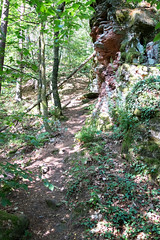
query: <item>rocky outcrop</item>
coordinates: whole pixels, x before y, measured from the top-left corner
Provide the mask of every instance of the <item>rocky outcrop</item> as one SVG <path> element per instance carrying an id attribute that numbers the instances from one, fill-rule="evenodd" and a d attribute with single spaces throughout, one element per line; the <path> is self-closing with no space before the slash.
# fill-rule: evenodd
<path id="1" fill-rule="evenodd" d="M 128 121 L 128 130 L 124 139 L 122 151 L 129 152 L 132 145 L 138 146 L 138 156 L 142 155 L 140 159 L 148 161 L 146 157 L 141 153 L 143 152 L 151 158 L 155 157 L 153 151 L 154 147 L 147 147 L 155 141 L 157 150 L 159 146 L 159 141 L 156 137 L 160 135 L 160 129 L 156 129 L 155 133 L 153 129 L 160 116 L 159 112 L 160 106 L 160 72 L 156 65 L 159 63 L 159 43 L 153 41 L 155 34 L 155 28 L 156 24 L 160 19 L 160 14 L 155 7 L 144 1 L 140 4 L 126 3 L 126 1 L 120 0 L 118 1 L 102 0 L 94 2 L 95 13 L 90 23 L 91 29 L 91 35 L 97 55 L 97 66 L 95 67 L 96 79 L 99 96 L 98 102 L 92 116 L 97 117 L 98 127 L 105 129 L 112 126 L 115 119 L 118 123 L 119 114 L 126 111 L 128 118 L 133 119 Z M 140 130 L 138 139 L 142 139 L 140 148 L 133 133 L 130 129 L 131 124 L 138 128 L 142 125 L 146 132 Z M 151 87 L 146 88 L 140 87 L 148 83 L 153 81 L 156 85 L 156 89 Z M 129 108 L 129 104 L 131 100 L 136 99 L 134 107 Z M 132 90 L 136 88 L 144 93 L 142 95 Z M 157 163 L 160 158 L 158 149 L 156 154 Z M 156 167 L 156 172 L 158 172 L 160 162 Z M 132 120 L 136 118 L 135 124 Z M 149 125 L 146 127 L 146 121 Z M 146 120 L 148 117 L 148 123 Z"/>

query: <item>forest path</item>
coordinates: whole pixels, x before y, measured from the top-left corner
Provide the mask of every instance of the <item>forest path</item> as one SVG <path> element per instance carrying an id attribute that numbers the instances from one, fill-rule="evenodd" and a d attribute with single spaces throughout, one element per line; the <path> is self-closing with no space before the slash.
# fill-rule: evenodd
<path id="1" fill-rule="evenodd" d="M 69 232 L 72 220 L 71 213 L 65 203 L 66 197 L 66 180 L 65 176 L 69 166 L 68 159 L 72 158 L 72 154 L 78 151 L 79 146 L 75 142 L 75 134 L 81 129 L 85 122 L 87 111 L 83 108 L 90 104 L 83 104 L 82 99 L 83 94 L 86 92 L 88 84 L 88 80 L 79 78 L 74 83 L 71 79 L 62 90 L 63 96 L 62 103 L 68 107 L 63 112 L 65 116 L 68 120 L 60 124 L 60 136 L 57 138 L 50 139 L 50 142 L 45 144 L 42 148 L 35 150 L 24 156 L 23 160 L 28 166 L 27 168 L 33 172 L 33 181 L 29 183 L 28 191 L 18 190 L 12 194 L 12 205 L 10 211 L 16 213 L 24 213 L 29 218 L 30 222 L 29 231 L 32 235 L 30 239 L 35 240 L 53 240 L 74 239 L 74 233 Z M 39 177 L 41 174 L 42 179 L 46 179 L 55 186 L 53 192 L 46 188 Z"/>
<path id="2" fill-rule="evenodd" d="M 11 159 L 20 164 L 24 163 L 25 167 L 33 172 L 33 182 L 27 182 L 29 187 L 27 191 L 19 189 L 10 194 L 10 199 L 13 204 L 5 209 L 10 213 L 20 214 L 24 213 L 30 221 L 29 231 L 26 232 L 26 236 L 21 240 L 68 240 L 97 239 L 101 240 L 114 239 L 128 239 L 132 240 L 139 239 L 159 239 L 159 227 L 160 219 L 159 210 L 160 202 L 159 187 L 155 182 L 150 179 L 150 175 L 145 173 L 149 170 L 140 162 L 133 162 L 127 161 L 125 155 L 121 155 L 121 139 L 111 132 L 102 133 L 101 135 L 97 134 L 88 145 L 90 149 L 79 144 L 75 139 L 75 134 L 84 126 L 88 111 L 86 109 L 93 101 L 84 104 L 83 96 L 87 90 L 88 81 L 80 78 L 74 81 L 70 80 L 61 91 L 63 96 L 62 101 L 63 105 L 68 107 L 64 109 L 64 114 L 68 120 L 61 122 L 59 126 L 60 135 L 56 138 L 52 138 L 42 147 L 36 149 L 29 153 L 15 156 Z M 47 180 L 56 187 L 52 191 L 44 186 L 42 179 Z M 67 183 L 71 183 L 68 188 Z"/>

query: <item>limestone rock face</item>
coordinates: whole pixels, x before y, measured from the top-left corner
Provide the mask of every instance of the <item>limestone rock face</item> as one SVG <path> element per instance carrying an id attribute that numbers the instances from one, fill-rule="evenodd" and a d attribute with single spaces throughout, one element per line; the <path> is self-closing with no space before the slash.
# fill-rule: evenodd
<path id="1" fill-rule="evenodd" d="M 159 47 L 157 43 L 153 43 L 153 38 L 155 34 L 155 26 L 158 19 L 158 14 L 157 10 L 146 3 L 140 4 L 135 6 L 127 4 L 123 1 L 118 1 L 102 0 L 96 2 L 94 6 L 95 10 L 95 16 L 91 20 L 91 32 L 90 34 L 93 40 L 94 46 L 97 53 L 97 57 L 99 64 L 96 69 L 96 73 L 98 77 L 99 81 L 99 87 L 101 87 L 102 82 L 106 81 L 106 84 L 115 85 L 110 82 L 114 82 L 113 78 L 107 76 L 116 76 L 116 72 L 120 64 L 124 63 L 150 65 L 154 65 L 159 62 L 159 58 L 158 49 Z M 115 89 L 113 86 L 111 88 Z"/>
<path id="2" fill-rule="evenodd" d="M 99 105 L 96 109 L 102 112 L 101 107 L 104 104 L 100 104 L 102 96 L 103 96 L 102 102 L 105 102 L 104 95 L 106 99 L 106 106 L 109 99 L 114 97 L 117 91 L 122 90 L 122 96 L 125 90 L 125 96 L 134 84 L 138 81 L 152 75 L 155 76 L 159 75 L 159 72 L 155 66 L 159 61 L 159 44 L 152 41 L 155 35 L 155 26 L 159 18 L 159 13 L 155 7 L 151 7 L 147 2 L 136 4 L 130 4 L 122 0 L 118 1 L 104 0 L 94 2 L 95 14 L 90 22 L 91 30 L 90 34 L 93 40 L 94 46 L 97 53 L 97 59 L 98 63 L 95 69 L 97 84 L 96 89 L 97 87 L 100 94 Z M 108 115 L 107 111 L 108 111 L 106 107 L 106 115 Z"/>
<path id="3" fill-rule="evenodd" d="M 118 103 L 119 108 L 123 106 L 125 111 L 127 111 L 129 95 L 133 88 L 138 84 L 140 87 L 147 78 L 160 78 L 160 72 L 156 65 L 159 64 L 160 57 L 159 52 L 159 43 L 153 41 L 155 34 L 155 27 L 160 18 L 160 12 L 154 7 L 144 1 L 138 4 L 128 3 L 122 0 L 116 1 L 112 0 L 98 0 L 93 5 L 95 13 L 90 22 L 91 31 L 90 35 L 91 35 L 97 55 L 97 64 L 95 68 L 95 71 L 99 96 L 97 104 L 93 114 L 93 116 L 97 116 L 99 122 L 103 125 L 111 125 L 115 118 L 112 115 L 112 111 L 116 109 Z M 140 106 L 140 104 L 130 113 L 133 117 L 136 116 L 139 121 L 142 121 L 141 112 L 143 108 L 147 117 L 147 111 L 156 113 L 149 117 L 159 119 L 160 95 L 159 81 L 156 82 L 157 86 L 156 90 L 148 89 L 144 89 L 143 94 L 139 95 L 139 101 L 144 98 L 146 99 Z M 146 127 L 146 129 L 150 129 L 149 134 L 145 134 L 146 147 L 149 143 L 152 134 L 152 142 L 154 138 L 158 142 L 157 138 L 160 134 L 160 129 L 155 131 L 154 131 L 150 119 L 150 126 Z M 151 109 L 152 103 L 156 105 L 155 110 Z M 141 149 L 145 149 L 142 139 L 142 144 Z M 154 158 L 154 154 L 148 154 L 150 155 Z M 148 146 L 148 151 L 152 151 Z M 127 147 L 129 152 L 129 143 Z M 135 140 L 131 137 L 131 141 Z M 150 103 L 147 103 L 147 98 Z M 160 143 L 156 143 L 157 146 Z M 133 135 L 129 133 L 130 136 Z"/>
<path id="4" fill-rule="evenodd" d="M 113 28 L 107 27 L 109 28 L 106 28 L 103 34 L 101 34 L 94 44 L 95 49 L 97 52 L 98 53 L 97 56 L 98 61 L 104 65 L 105 66 L 107 66 L 109 63 L 111 58 L 114 59 L 115 59 L 117 52 L 119 51 L 121 39 L 122 39 L 122 36 L 119 34 L 114 33 Z"/>

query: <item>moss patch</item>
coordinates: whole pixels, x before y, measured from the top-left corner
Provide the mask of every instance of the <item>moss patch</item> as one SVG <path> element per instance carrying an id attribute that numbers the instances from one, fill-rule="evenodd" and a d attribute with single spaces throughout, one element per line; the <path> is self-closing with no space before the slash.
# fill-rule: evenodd
<path id="1" fill-rule="evenodd" d="M 133 132 L 131 128 L 125 133 L 122 145 L 122 149 L 121 151 L 126 157 L 129 161 L 139 161 L 139 160 L 144 162 L 148 165 L 150 174 L 153 179 L 158 181 L 159 183 L 160 169 L 160 146 L 156 141 L 150 140 L 149 131 L 149 129 L 147 129 L 146 125 L 142 124 L 135 128 Z"/>
<path id="2" fill-rule="evenodd" d="M 140 52 L 137 51 L 136 48 L 130 48 L 128 52 L 126 54 L 126 62 L 128 63 L 132 63 L 134 59 L 139 57 L 140 56 Z"/>
<path id="3" fill-rule="evenodd" d="M 128 9 L 120 9 L 116 11 L 116 16 L 117 22 L 121 23 L 128 20 L 129 14 L 129 13 Z"/>
<path id="4" fill-rule="evenodd" d="M 17 216 L 12 214 L 6 213 L 8 212 L 2 211 L 0 209 L 0 239 L 7 240 L 17 240 L 21 239 L 25 231 L 28 227 L 29 223 L 29 221 L 25 216 L 21 215 L 22 216 Z"/>
<path id="5" fill-rule="evenodd" d="M 136 83 L 131 91 L 128 95 L 126 99 L 126 107 L 132 114 L 137 109 L 140 113 L 141 111 L 141 117 L 148 119 L 152 118 L 156 115 L 159 110 L 160 106 L 160 80 L 159 78 L 151 77 L 146 79 L 145 79 Z"/>
<path id="6" fill-rule="evenodd" d="M 143 144 L 139 152 L 142 156 L 146 157 L 153 158 L 152 164 L 154 162 L 157 162 L 157 158 L 158 160 L 159 165 L 160 163 L 160 146 L 153 141 L 149 141 L 145 144 Z"/>
<path id="7" fill-rule="evenodd" d="M 133 134 L 130 130 L 125 134 L 124 139 L 122 145 L 122 153 L 128 153 L 129 151 L 129 149 L 132 144 L 134 140 Z"/>

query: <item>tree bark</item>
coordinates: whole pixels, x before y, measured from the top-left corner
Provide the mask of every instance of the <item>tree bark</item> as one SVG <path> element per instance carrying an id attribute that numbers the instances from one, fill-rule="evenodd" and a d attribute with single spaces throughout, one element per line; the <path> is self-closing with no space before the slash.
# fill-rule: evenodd
<path id="1" fill-rule="evenodd" d="M 58 88 L 60 87 L 66 82 L 78 71 L 93 57 L 95 56 L 96 52 L 93 52 L 82 64 L 78 67 L 68 76 L 67 76 L 65 80 L 58 84 Z M 25 113 L 28 113 L 30 111 L 39 104 L 42 100 L 40 99 L 38 100 L 36 100 L 38 101 L 34 103 L 27 109 Z M 52 90 L 50 90 L 49 93 L 46 94 L 46 97 L 50 97 L 48 96 L 52 94 Z"/>
<path id="2" fill-rule="evenodd" d="M 45 130 L 51 134 L 52 134 L 52 131 L 48 123 L 48 104 L 46 94 L 46 81 L 45 64 L 45 49 L 44 32 L 43 34 L 44 29 L 44 25 L 45 24 L 41 23 L 40 40 L 40 54 L 41 52 L 40 61 L 40 78 L 42 82 L 42 88 L 41 93 L 42 105 L 43 121 L 45 129 Z"/>
<path id="3" fill-rule="evenodd" d="M 62 115 L 62 110 L 61 103 L 58 91 L 58 75 L 60 59 L 59 54 L 59 47 L 60 49 L 59 42 L 59 31 L 55 32 L 54 33 L 54 60 L 53 65 L 52 80 L 51 82 L 52 86 L 52 90 L 54 102 L 55 107 L 58 109 L 60 115 Z M 64 2 L 58 6 L 58 11 L 64 12 L 65 2 Z M 60 15 L 57 14 L 57 18 L 61 19 L 60 18 Z"/>
<path id="4" fill-rule="evenodd" d="M 23 30 L 20 30 L 21 39 L 20 37 L 19 41 L 20 57 L 20 76 L 17 80 L 16 85 L 16 96 L 15 98 L 16 102 L 20 102 L 22 99 L 22 88 L 23 72 L 23 62 L 22 64 L 23 58 Z M 20 8 L 21 13 L 20 18 L 20 23 L 22 22 L 24 13 L 25 13 L 25 7 L 23 2 Z"/>
<path id="5" fill-rule="evenodd" d="M 41 113 L 41 103 L 40 105 L 41 101 L 41 96 L 42 86 L 41 71 L 41 66 L 40 68 L 41 64 L 41 39 L 39 36 L 39 72 L 38 87 L 38 93 L 37 97 L 38 107 L 38 111 L 40 115 Z"/>
<path id="6" fill-rule="evenodd" d="M 82 64 L 78 67 L 67 77 L 66 78 L 65 80 L 58 84 L 58 87 L 60 87 L 66 82 L 78 71 L 93 57 L 95 56 L 95 52 L 91 54 Z M 41 96 L 39 99 L 28 108 L 27 109 L 24 113 L 26 114 L 31 111 L 31 110 L 42 102 Z M 5 130 L 5 129 L 9 127 L 10 126 L 6 126 L 2 128 L 1 127 L 0 132 L 1 132 Z M 49 97 L 50 94 L 51 96 L 52 90 L 50 90 L 49 93 L 46 94 L 46 98 Z"/>
<path id="7" fill-rule="evenodd" d="M 54 43 L 54 61 L 53 65 L 52 80 L 52 91 L 54 102 L 55 107 L 60 111 L 60 116 L 62 113 L 62 111 L 60 99 L 58 91 L 58 84 L 57 86 L 58 78 L 59 62 L 59 44 L 56 43 L 58 39 L 59 32 L 57 32 L 53 35 L 55 36 Z"/>
<path id="8" fill-rule="evenodd" d="M 8 18 L 9 10 L 9 0 L 3 0 L 3 4 L 1 16 L 1 23 L 0 40 L 0 95 L 2 90 L 3 73 L 4 58 L 5 52 L 6 37 L 7 33 Z"/>

